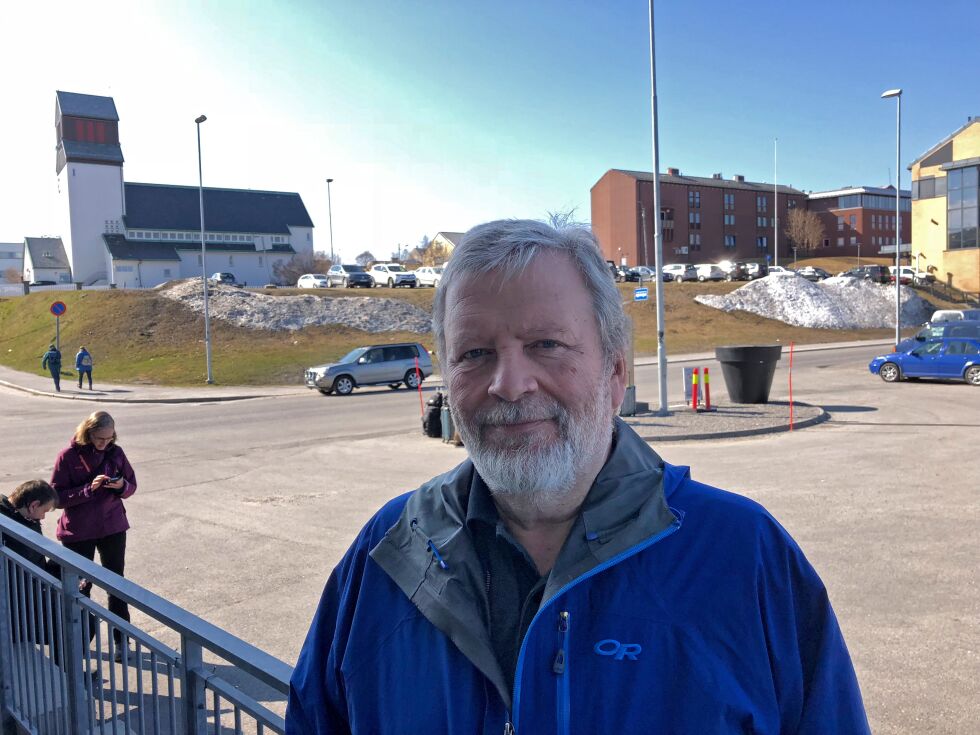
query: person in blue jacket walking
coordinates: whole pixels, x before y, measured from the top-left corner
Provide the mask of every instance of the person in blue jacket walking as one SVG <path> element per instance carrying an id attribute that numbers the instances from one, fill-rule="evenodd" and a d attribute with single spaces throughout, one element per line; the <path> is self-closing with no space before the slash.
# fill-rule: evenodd
<path id="1" fill-rule="evenodd" d="M 83 376 L 87 376 L 89 390 L 92 390 L 92 378 L 93 360 L 91 355 L 84 346 L 80 346 L 79 350 L 76 354 L 75 359 L 75 366 L 78 377 L 78 388 L 82 390 Z"/>
<path id="2" fill-rule="evenodd" d="M 54 344 L 51 344 L 42 357 L 41 368 L 49 371 L 54 383 L 56 392 L 60 392 L 60 376 L 62 356 L 60 352 Z"/>
<path id="3" fill-rule="evenodd" d="M 688 470 L 665 462 L 616 415 L 625 393 L 629 328 L 616 287 L 591 233 L 578 228 L 555 230 L 539 222 L 511 220 L 482 224 L 465 234 L 447 266 L 433 306 L 433 326 L 453 416 L 469 457 L 459 467 L 388 503 L 367 523 L 330 576 L 291 679 L 285 726 L 289 735 L 502 733 L 512 735 L 657 733 L 868 734 L 869 730 L 856 677 L 825 587 L 797 544 L 768 512 L 751 500 L 696 482 Z"/>

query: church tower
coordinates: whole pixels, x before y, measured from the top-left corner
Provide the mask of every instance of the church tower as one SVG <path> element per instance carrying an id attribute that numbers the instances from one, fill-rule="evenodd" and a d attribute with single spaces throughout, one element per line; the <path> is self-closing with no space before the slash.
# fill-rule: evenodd
<path id="1" fill-rule="evenodd" d="M 123 217 L 125 210 L 122 151 L 119 142 L 117 113 L 112 97 L 107 97 L 56 91 L 56 167 L 62 216 L 62 238 L 72 271 L 72 280 L 86 285 L 109 280 L 109 256 L 103 240 L 103 234 L 124 234 Z"/>

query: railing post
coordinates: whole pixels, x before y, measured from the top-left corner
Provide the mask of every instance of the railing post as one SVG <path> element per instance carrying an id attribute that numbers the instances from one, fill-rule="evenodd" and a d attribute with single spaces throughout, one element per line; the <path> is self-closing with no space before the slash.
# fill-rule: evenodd
<path id="1" fill-rule="evenodd" d="M 83 682 L 83 660 L 88 654 L 88 641 L 83 639 L 79 586 L 80 578 L 76 572 L 63 565 L 61 569 L 62 592 L 61 596 L 64 643 L 64 649 L 61 656 L 66 675 L 68 718 L 70 733 L 83 733 L 87 731 L 87 709 L 89 705 Z M 57 631 L 52 631 L 52 635 L 57 635 Z"/>
<path id="2" fill-rule="evenodd" d="M 203 650 L 200 644 L 183 634 L 181 640 L 181 651 L 182 667 L 181 690 L 184 708 L 184 716 L 187 735 L 206 735 L 207 727 L 207 713 L 205 696 L 205 680 L 198 674 L 203 668 Z"/>
<path id="3" fill-rule="evenodd" d="M 13 721 L 11 713 L 13 708 L 13 650 L 7 646 L 12 640 L 10 627 L 9 586 L 8 574 L 9 564 L 7 557 L 0 555 L 0 733 L 13 732 Z"/>

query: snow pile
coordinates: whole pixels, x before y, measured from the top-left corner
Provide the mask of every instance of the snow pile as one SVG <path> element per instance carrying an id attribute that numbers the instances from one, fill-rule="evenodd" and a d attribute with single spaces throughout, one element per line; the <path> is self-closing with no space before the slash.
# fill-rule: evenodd
<path id="1" fill-rule="evenodd" d="M 338 325 L 368 332 L 405 331 L 423 333 L 431 332 L 431 317 L 424 310 L 401 300 L 385 298 L 341 297 L 334 298 L 310 295 L 292 296 L 272 296 L 227 286 L 209 286 L 209 315 L 243 327 L 281 331 L 292 331 L 311 326 Z M 204 306 L 202 285 L 200 279 L 189 279 L 161 291 L 161 295 L 181 303 L 195 311 L 203 313 Z"/>
<path id="2" fill-rule="evenodd" d="M 811 282 L 802 277 L 771 275 L 747 284 L 726 295 L 699 295 L 694 298 L 699 303 L 728 312 L 743 311 L 802 327 L 836 329 L 884 328 L 895 326 L 895 286 L 878 284 L 862 279 L 839 277 L 829 278 L 820 282 Z M 903 326 L 916 326 L 928 320 L 935 308 L 909 288 L 902 288 L 901 293 L 901 320 Z"/>

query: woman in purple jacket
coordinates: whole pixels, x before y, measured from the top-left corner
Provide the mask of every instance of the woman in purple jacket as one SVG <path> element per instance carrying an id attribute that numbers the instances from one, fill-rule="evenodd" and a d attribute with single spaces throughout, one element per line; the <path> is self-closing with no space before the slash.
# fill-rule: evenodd
<path id="1" fill-rule="evenodd" d="M 50 484 L 58 491 L 59 506 L 63 511 L 58 523 L 56 534 L 65 547 L 93 561 L 97 549 L 103 567 L 120 575 L 124 574 L 125 562 L 126 532 L 129 526 L 123 501 L 135 493 L 137 486 L 134 472 L 121 447 L 116 444 L 117 438 L 113 417 L 103 411 L 95 411 L 78 426 L 70 443 L 56 459 Z M 110 611 L 126 621 L 130 620 L 128 605 L 124 601 L 110 595 L 108 605 Z M 113 636 L 117 645 L 115 658 L 121 660 L 121 631 L 114 629 Z M 83 591 L 89 595 L 90 585 Z"/>

